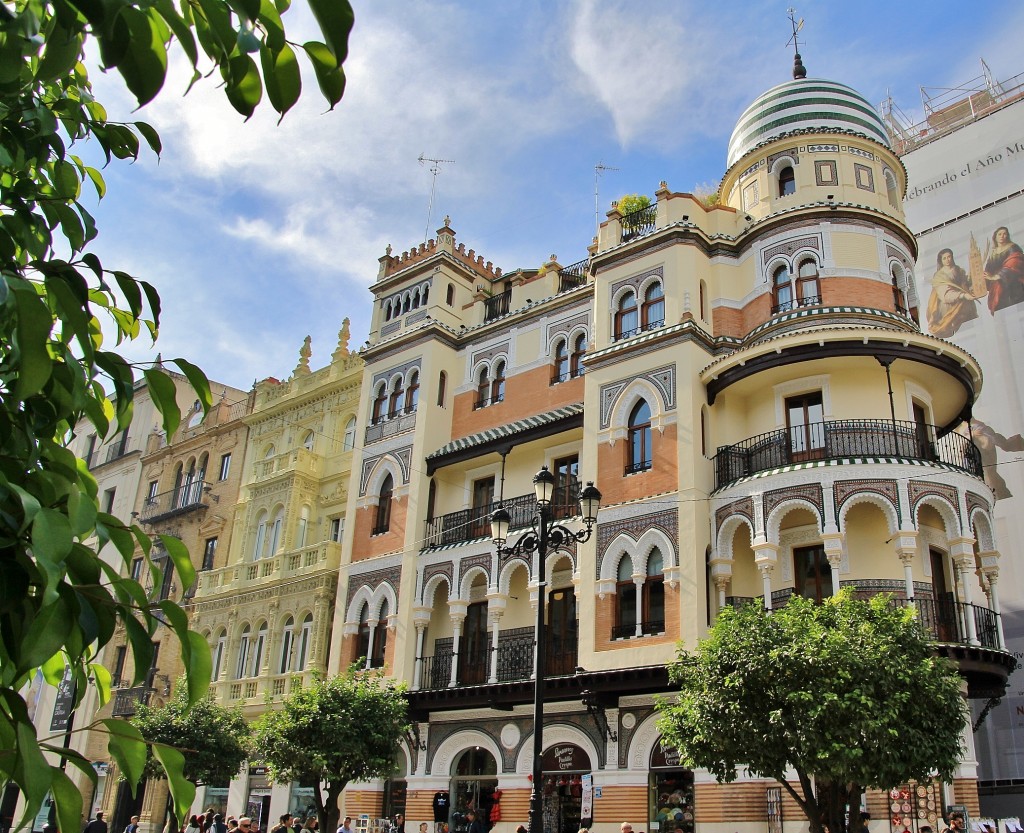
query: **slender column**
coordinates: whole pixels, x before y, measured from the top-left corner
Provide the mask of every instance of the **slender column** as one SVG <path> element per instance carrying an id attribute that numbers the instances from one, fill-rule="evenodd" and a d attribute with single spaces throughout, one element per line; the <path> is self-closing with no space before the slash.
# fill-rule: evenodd
<path id="1" fill-rule="evenodd" d="M 840 570 L 844 549 L 845 537 L 843 533 L 837 531 L 823 534 L 822 538 L 827 560 L 830 566 L 833 595 L 837 594 L 840 589 Z"/>
<path id="2" fill-rule="evenodd" d="M 496 683 L 498 671 L 498 649 L 500 629 L 500 614 L 495 614 L 491 613 L 491 647 L 490 666 L 489 683 Z"/>
<path id="3" fill-rule="evenodd" d="M 912 566 L 918 551 L 918 534 L 916 530 L 903 529 L 898 531 L 894 537 L 893 542 L 896 553 L 903 565 L 905 584 L 905 593 L 908 600 L 913 601 L 915 597 Z"/>
<path id="4" fill-rule="evenodd" d="M 457 687 L 460 653 L 460 645 L 463 626 L 467 610 L 467 602 L 449 602 L 450 616 L 453 627 L 453 652 L 449 687 Z"/>
<path id="5" fill-rule="evenodd" d="M 998 573 L 988 574 L 989 594 L 989 605 L 995 619 L 997 640 L 999 649 L 1005 649 L 1005 640 L 1001 618 L 999 599 L 997 591 Z"/>
<path id="6" fill-rule="evenodd" d="M 912 572 L 913 554 L 900 553 L 900 559 L 903 565 L 905 582 L 905 590 L 908 601 L 913 602 L 915 597 L 914 593 L 913 570 Z"/>
<path id="7" fill-rule="evenodd" d="M 772 609 L 771 575 L 778 561 L 778 545 L 762 540 L 753 544 L 756 565 L 762 577 L 764 600 L 764 606 L 767 611 Z"/>
<path id="8" fill-rule="evenodd" d="M 714 581 L 717 593 L 717 609 L 719 613 L 726 607 L 726 590 L 730 580 L 731 576 L 718 575 L 714 577 Z"/>
<path id="9" fill-rule="evenodd" d="M 762 576 L 764 606 L 766 610 L 772 610 L 772 602 L 771 575 L 775 565 L 766 564 L 757 566 Z"/>
<path id="10" fill-rule="evenodd" d="M 416 648 L 413 686 L 413 690 L 419 690 L 421 686 L 422 667 L 423 655 L 423 646 L 426 628 L 426 623 L 415 622 L 416 634 Z"/>
<path id="11" fill-rule="evenodd" d="M 365 667 L 368 671 L 371 667 L 373 651 L 373 647 L 375 643 L 375 632 L 380 623 L 377 619 L 372 619 L 367 622 L 369 630 L 367 654 Z"/>
<path id="12" fill-rule="evenodd" d="M 960 583 L 963 606 L 964 623 L 967 634 L 969 644 L 976 645 L 980 643 L 977 637 L 975 619 L 973 613 L 973 601 L 969 577 L 973 566 L 973 553 L 967 555 L 961 554 L 954 556 L 953 560 L 957 574 L 957 579 Z"/>

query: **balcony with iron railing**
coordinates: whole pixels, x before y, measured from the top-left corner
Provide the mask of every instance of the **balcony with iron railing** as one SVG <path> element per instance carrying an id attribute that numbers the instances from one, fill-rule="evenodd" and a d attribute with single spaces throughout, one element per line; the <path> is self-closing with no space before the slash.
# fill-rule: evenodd
<path id="1" fill-rule="evenodd" d="M 115 692 L 112 709 L 112 717 L 129 717 L 134 716 L 140 703 L 148 704 L 152 689 L 146 686 L 139 686 L 132 688 L 120 689 Z"/>
<path id="2" fill-rule="evenodd" d="M 864 457 L 892 457 L 910 460 L 918 460 L 954 467 L 979 478 L 983 476 L 980 451 L 968 437 L 953 431 L 940 437 L 936 427 L 904 421 L 854 419 L 827 421 L 764 433 L 730 446 L 720 446 L 714 458 L 716 489 L 724 488 L 742 478 L 761 472 L 798 463 Z"/>
<path id="3" fill-rule="evenodd" d="M 508 314 L 510 310 L 512 290 L 510 288 L 485 299 L 485 312 L 484 319 L 485 323 L 491 321 Z"/>
<path id="4" fill-rule="evenodd" d="M 490 518 L 498 507 L 504 507 L 512 517 L 510 530 L 523 529 L 531 524 L 537 513 L 537 502 L 535 494 L 531 493 L 499 501 L 494 501 L 483 505 L 445 514 L 425 521 L 424 549 L 463 543 L 491 537 Z M 579 482 L 555 488 L 552 503 L 552 511 L 554 519 L 561 520 L 573 517 L 579 513 Z"/>
<path id="5" fill-rule="evenodd" d="M 562 267 L 559 271 L 559 283 L 558 292 L 561 293 L 585 284 L 588 272 L 589 260 L 584 259 L 568 266 Z"/>
<path id="6" fill-rule="evenodd" d="M 636 623 L 623 623 L 612 627 L 612 640 L 619 640 L 632 639 L 641 636 L 651 636 L 665 634 L 665 621 L 663 618 L 640 622 L 638 634 Z"/>
<path id="7" fill-rule="evenodd" d="M 94 450 L 86 458 L 86 463 L 90 469 L 109 463 L 140 450 L 140 444 L 133 439 L 125 436 L 112 443 Z"/>
<path id="8" fill-rule="evenodd" d="M 208 506 L 204 499 L 210 490 L 209 484 L 203 480 L 197 480 L 183 484 L 175 489 L 151 496 L 145 499 L 139 515 L 139 520 L 144 523 L 152 523 L 185 514 Z"/>
<path id="9" fill-rule="evenodd" d="M 613 333 L 613 341 L 621 341 L 640 334 L 646 331 L 656 330 L 665 326 L 665 320 L 663 317 L 657 319 L 651 320 L 639 326 L 625 330 L 618 330 Z"/>
<path id="10" fill-rule="evenodd" d="M 818 295 L 813 295 L 790 300 L 773 305 L 771 311 L 772 315 L 788 312 L 797 309 L 805 307 L 818 306 L 822 304 L 822 298 Z"/>
<path id="11" fill-rule="evenodd" d="M 504 683 L 528 680 L 533 677 L 535 658 L 534 627 L 523 627 L 500 632 L 497 649 L 497 682 Z M 436 642 L 434 655 L 419 658 L 420 668 L 420 690 L 437 690 L 451 687 L 451 674 L 454 657 L 450 638 Z M 489 641 L 476 649 L 460 649 L 456 686 L 484 685 L 490 683 L 491 657 L 494 650 Z M 570 676 L 576 672 L 578 657 L 577 645 L 573 641 L 556 639 L 548 642 L 546 652 L 546 677 Z"/>
<path id="12" fill-rule="evenodd" d="M 656 226 L 657 210 L 657 203 L 622 216 L 621 221 L 622 234 L 621 238 L 622 244 L 642 236 L 654 230 Z"/>

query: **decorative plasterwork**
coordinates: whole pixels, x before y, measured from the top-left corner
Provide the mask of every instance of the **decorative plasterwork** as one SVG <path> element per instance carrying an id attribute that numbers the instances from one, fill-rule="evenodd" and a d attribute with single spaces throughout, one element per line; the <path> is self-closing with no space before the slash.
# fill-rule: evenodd
<path id="1" fill-rule="evenodd" d="M 646 380 L 657 390 L 661 397 L 663 409 L 667 411 L 675 409 L 675 378 L 676 370 L 675 365 L 668 365 L 632 377 L 602 386 L 600 390 L 601 414 L 601 428 L 606 429 L 610 426 L 612 410 L 622 391 L 632 382 L 638 379 Z"/>
<path id="2" fill-rule="evenodd" d="M 657 529 L 663 532 L 671 542 L 679 541 L 678 511 L 672 509 L 599 524 L 597 528 L 597 535 L 595 577 L 599 579 L 602 573 L 602 565 L 609 546 L 619 535 L 625 534 L 635 542 L 639 540 L 648 529 Z M 675 552 L 664 554 L 665 564 L 677 564 L 677 556 Z"/>
<path id="3" fill-rule="evenodd" d="M 421 358 L 416 358 L 396 367 L 392 367 L 387 370 L 374 375 L 372 386 L 374 389 L 382 381 L 386 382 L 398 375 L 405 379 L 409 371 L 413 369 L 419 369 L 421 366 Z"/>
<path id="4" fill-rule="evenodd" d="M 661 278 L 664 276 L 664 270 L 662 266 L 658 266 L 651 269 L 646 270 L 628 278 L 623 279 L 612 284 L 609 290 L 609 296 L 614 298 L 620 289 L 626 286 L 631 286 L 639 292 L 640 286 L 649 278 L 655 276 Z"/>
<path id="5" fill-rule="evenodd" d="M 780 255 L 791 256 L 799 250 L 806 249 L 812 249 L 820 253 L 822 252 L 822 246 L 821 233 L 810 235 L 804 235 L 788 239 L 765 249 L 762 253 L 762 261 L 765 266 L 774 258 Z"/>
<path id="6" fill-rule="evenodd" d="M 824 503 L 822 489 L 820 484 L 806 484 L 773 490 L 765 493 L 763 500 L 763 513 L 765 518 L 769 517 L 774 509 L 786 501 L 797 499 L 802 499 L 808 501 L 817 508 L 820 518 L 824 518 Z"/>
<path id="7" fill-rule="evenodd" d="M 748 497 L 732 502 L 718 509 L 715 514 L 715 523 L 716 531 L 721 528 L 725 520 L 732 515 L 739 515 L 747 519 L 750 525 L 751 529 L 755 529 L 754 510 L 753 502 L 752 498 Z"/>
<path id="8" fill-rule="evenodd" d="M 960 516 L 960 508 L 956 489 L 948 485 L 930 481 L 910 480 L 908 487 L 908 493 L 911 506 L 915 516 L 919 502 L 923 499 L 930 496 L 941 497 L 951 505 L 955 514 L 958 524 L 962 526 L 962 520 Z"/>
<path id="9" fill-rule="evenodd" d="M 401 566 L 396 566 L 358 574 L 350 574 L 349 578 L 345 608 L 348 609 L 355 595 L 362 587 L 366 587 L 373 591 L 377 589 L 381 584 L 388 583 L 394 592 L 396 599 L 398 598 L 401 578 Z"/>
<path id="10" fill-rule="evenodd" d="M 891 504 L 896 513 L 898 520 L 902 523 L 897 481 L 893 480 L 874 479 L 876 480 L 858 480 L 836 481 L 833 485 L 835 511 L 837 523 L 842 516 L 843 505 L 852 497 L 860 493 L 871 493 L 879 495 Z"/>

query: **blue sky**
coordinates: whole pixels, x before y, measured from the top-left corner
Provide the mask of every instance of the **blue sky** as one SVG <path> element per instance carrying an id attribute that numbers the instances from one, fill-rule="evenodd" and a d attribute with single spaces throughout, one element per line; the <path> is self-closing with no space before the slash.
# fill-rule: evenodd
<path id="1" fill-rule="evenodd" d="M 280 123 L 266 102 L 247 124 L 230 108 L 212 76 L 183 96 L 189 76 L 176 64 L 160 97 L 135 115 L 117 77 L 95 77 L 96 93 L 114 118 L 141 118 L 155 125 L 163 138 L 164 156 L 106 168 L 108 195 L 96 209 L 101 236 L 93 248 L 108 268 L 121 268 L 156 284 L 164 302 L 163 326 L 159 343 L 131 346 L 132 358 L 185 356 L 218 381 L 246 389 L 258 378 L 290 376 L 304 337 L 312 335 L 314 369 L 328 362 L 343 318 L 350 317 L 353 348 L 367 337 L 377 262 L 389 242 L 398 254 L 423 240 L 432 177 L 419 155 L 455 160 L 438 177 L 430 234 L 450 215 L 458 240 L 504 270 L 539 266 L 553 252 L 564 265 L 583 258 L 594 231 L 595 164 L 614 166 L 600 180 L 601 212 L 625 192 L 653 193 L 662 179 L 676 192 L 716 185 L 725 169 L 726 146 L 736 118 L 758 93 L 790 78 L 792 61 L 785 1 L 715 3 L 583 0 L 483 3 L 478 0 L 355 2 L 356 23 L 350 43 L 346 97 L 328 113 L 308 71 L 302 100 Z M 876 104 L 889 95 L 913 118 L 922 116 L 920 87 L 952 87 L 980 75 L 983 56 L 998 80 L 1024 72 L 1018 46 L 1024 26 L 1024 5 L 1016 2 L 814 2 L 797 5 L 797 16 L 805 19 L 801 51 L 810 76 L 830 78 L 851 85 Z M 315 34 L 300 0 L 285 17 L 291 39 L 301 41 Z"/>

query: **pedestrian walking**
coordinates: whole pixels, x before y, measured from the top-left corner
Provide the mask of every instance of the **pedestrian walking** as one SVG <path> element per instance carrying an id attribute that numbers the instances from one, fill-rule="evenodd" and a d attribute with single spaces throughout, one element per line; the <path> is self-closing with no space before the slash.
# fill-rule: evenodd
<path id="1" fill-rule="evenodd" d="M 83 829 L 83 833 L 108 833 L 108 826 L 105 820 L 103 811 L 97 811 L 95 818 L 87 823 Z"/>

